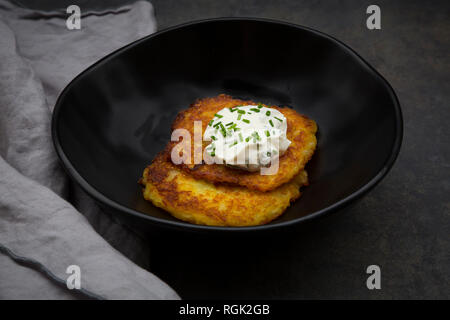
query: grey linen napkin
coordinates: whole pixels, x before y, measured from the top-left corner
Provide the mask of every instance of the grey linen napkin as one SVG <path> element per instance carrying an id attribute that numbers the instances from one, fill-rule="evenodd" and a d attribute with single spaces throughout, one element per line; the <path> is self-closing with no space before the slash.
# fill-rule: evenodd
<path id="1" fill-rule="evenodd" d="M 60 166 L 53 148 L 50 132 L 51 113 L 58 94 L 77 74 L 103 56 L 124 45 L 155 31 L 156 25 L 151 4 L 143 1 L 101 12 L 81 10 L 81 30 L 67 30 L 65 21 L 69 15 L 64 10 L 51 12 L 37 11 L 18 7 L 8 2 L 0 0 L 0 299 L 63 299 L 86 298 L 127 299 L 179 299 L 178 295 L 168 286 L 154 275 L 135 264 L 129 258 L 145 266 L 148 250 L 145 240 L 103 214 L 91 199 L 69 181 Z M 81 272 L 81 290 L 69 290 L 66 285 L 67 274 L 66 270 L 69 265 L 78 265 Z"/>

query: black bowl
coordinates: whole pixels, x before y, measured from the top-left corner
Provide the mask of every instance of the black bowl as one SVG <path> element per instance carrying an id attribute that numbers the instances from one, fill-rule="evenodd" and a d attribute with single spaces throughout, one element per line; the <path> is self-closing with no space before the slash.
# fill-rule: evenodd
<path id="1" fill-rule="evenodd" d="M 60 95 L 53 113 L 52 133 L 57 152 L 67 172 L 85 191 L 102 205 L 129 223 L 145 227 L 158 226 L 193 231 L 242 231 L 275 229 L 295 224 L 336 211 L 360 197 L 377 184 L 391 168 L 398 154 L 402 138 L 402 119 L 400 106 L 393 90 L 384 78 L 350 48 L 332 37 L 306 27 L 263 19 L 245 18 L 222 18 L 189 23 L 153 34 L 116 51 L 93 65 L 73 80 Z M 281 217 L 264 226 L 246 227 L 213 227 L 192 225 L 178 220 L 143 199 L 141 187 L 137 183 L 143 170 L 170 139 L 170 126 L 176 114 L 198 98 L 222 94 L 283 106 L 290 106 L 318 123 L 318 149 L 307 167 L 311 182 L 299 200 L 292 204 Z"/>

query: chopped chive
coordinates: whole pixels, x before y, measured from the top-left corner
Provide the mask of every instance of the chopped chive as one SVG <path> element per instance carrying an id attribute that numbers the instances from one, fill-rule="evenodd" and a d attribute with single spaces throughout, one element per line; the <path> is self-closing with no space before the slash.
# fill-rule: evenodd
<path id="1" fill-rule="evenodd" d="M 239 114 L 237 118 L 237 120 L 241 120 L 241 118 L 242 114 Z"/>
<path id="2" fill-rule="evenodd" d="M 270 136 L 270 132 L 267 130 L 266 129 L 265 133 L 268 138 Z"/>
<path id="3" fill-rule="evenodd" d="M 214 151 L 209 154 L 213 157 L 215 156 L 215 151 Z"/>
<path id="4" fill-rule="evenodd" d="M 212 140 L 217 140 L 217 138 L 215 136 L 211 136 Z"/>
<path id="5" fill-rule="evenodd" d="M 283 120 L 278 118 L 279 117 L 273 117 L 276 119 L 281 122 L 283 122 Z"/>
<path id="6" fill-rule="evenodd" d="M 258 133 L 259 132 L 254 131 L 256 132 L 253 132 L 252 136 L 258 140 L 258 141 L 262 139 L 260 137 Z"/>
<path id="7" fill-rule="evenodd" d="M 270 157 L 271 157 L 271 152 L 267 152 L 267 156 Z"/>
<path id="8" fill-rule="evenodd" d="M 208 125 L 209 126 L 211 126 L 213 124 L 214 120 L 211 120 Z"/>
<path id="9" fill-rule="evenodd" d="M 249 110 L 256 112 L 260 112 L 260 110 L 256 108 L 252 108 Z"/>
<path id="10" fill-rule="evenodd" d="M 263 107 L 262 104 L 258 104 L 258 108 L 261 109 Z"/>
<path id="11" fill-rule="evenodd" d="M 241 143 L 243 140 L 242 133 L 239 133 L 239 138 Z"/>
<path id="12" fill-rule="evenodd" d="M 274 127 L 272 120 L 269 120 L 270 125 L 273 127 Z"/>
<path id="13" fill-rule="evenodd" d="M 269 111 L 267 111 L 266 114 L 266 116 L 270 116 L 271 112 Z"/>
<path id="14" fill-rule="evenodd" d="M 242 119 L 242 121 L 248 124 L 250 123 L 250 121 L 246 119 Z"/>
<path id="15" fill-rule="evenodd" d="M 238 110 L 238 113 L 241 114 L 245 114 L 245 111 L 243 110 Z"/>
<path id="16" fill-rule="evenodd" d="M 225 138 L 227 134 L 226 131 L 225 127 L 221 124 L 220 123 L 221 131 L 222 134 Z"/>
<path id="17" fill-rule="evenodd" d="M 217 122 L 213 127 L 219 127 L 217 126 L 221 125 L 221 121 Z"/>
<path id="18" fill-rule="evenodd" d="M 226 126 L 228 126 L 233 124 L 233 122 L 230 122 L 225 125 Z"/>
<path id="19" fill-rule="evenodd" d="M 215 114 L 215 117 L 220 118 L 224 117 L 223 116 L 219 114 Z"/>
<path id="20" fill-rule="evenodd" d="M 249 141 L 251 137 L 250 136 L 246 138 L 245 141 L 248 142 L 249 142 Z"/>
<path id="21" fill-rule="evenodd" d="M 234 144 L 230 144 L 229 147 L 231 147 L 237 144 L 238 142 L 236 140 L 232 143 Z"/>
<path id="22" fill-rule="evenodd" d="M 238 110 L 237 108 L 232 109 L 234 108 L 232 107 L 228 109 L 231 111 L 229 112 L 234 112 Z"/>

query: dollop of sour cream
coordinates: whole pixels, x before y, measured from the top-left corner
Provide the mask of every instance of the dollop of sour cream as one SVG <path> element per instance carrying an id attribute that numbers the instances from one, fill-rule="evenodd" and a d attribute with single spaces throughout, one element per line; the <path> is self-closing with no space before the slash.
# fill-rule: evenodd
<path id="1" fill-rule="evenodd" d="M 283 114 L 277 110 L 272 108 L 268 108 L 261 105 L 248 105 L 244 106 L 238 106 L 231 108 L 224 108 L 215 114 L 213 118 L 208 124 L 203 137 L 205 141 L 211 140 L 211 142 L 206 148 L 206 152 L 213 158 L 215 163 L 219 163 L 251 171 L 257 171 L 263 166 L 267 166 L 278 157 L 284 154 L 291 143 L 287 138 L 286 134 L 287 128 L 287 121 Z"/>

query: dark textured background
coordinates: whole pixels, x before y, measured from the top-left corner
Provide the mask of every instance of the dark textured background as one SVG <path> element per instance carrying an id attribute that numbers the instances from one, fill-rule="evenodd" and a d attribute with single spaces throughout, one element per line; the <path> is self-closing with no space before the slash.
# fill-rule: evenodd
<path id="1" fill-rule="evenodd" d="M 442 1 L 269 1 L 153 0 L 159 29 L 198 19 L 228 16 L 248 16 L 272 18 L 308 26 L 334 36 L 352 47 L 379 71 L 393 86 L 401 102 L 404 119 L 404 138 L 401 152 L 395 165 L 386 178 L 370 193 L 347 211 L 306 225 L 287 235 L 273 234 L 254 239 L 189 239 L 153 240 L 152 271 L 175 288 L 183 298 L 444 298 L 450 298 L 450 108 L 449 103 L 450 81 L 450 1 Z M 49 0 L 33 1 L 21 0 L 24 6 L 43 9 L 78 4 L 82 8 L 101 8 L 125 2 L 116 0 L 104 1 Z M 370 31 L 365 27 L 366 9 L 371 3 L 381 6 L 382 30 Z M 369 264 L 379 264 L 382 272 L 382 290 L 367 290 L 365 269 Z"/>

